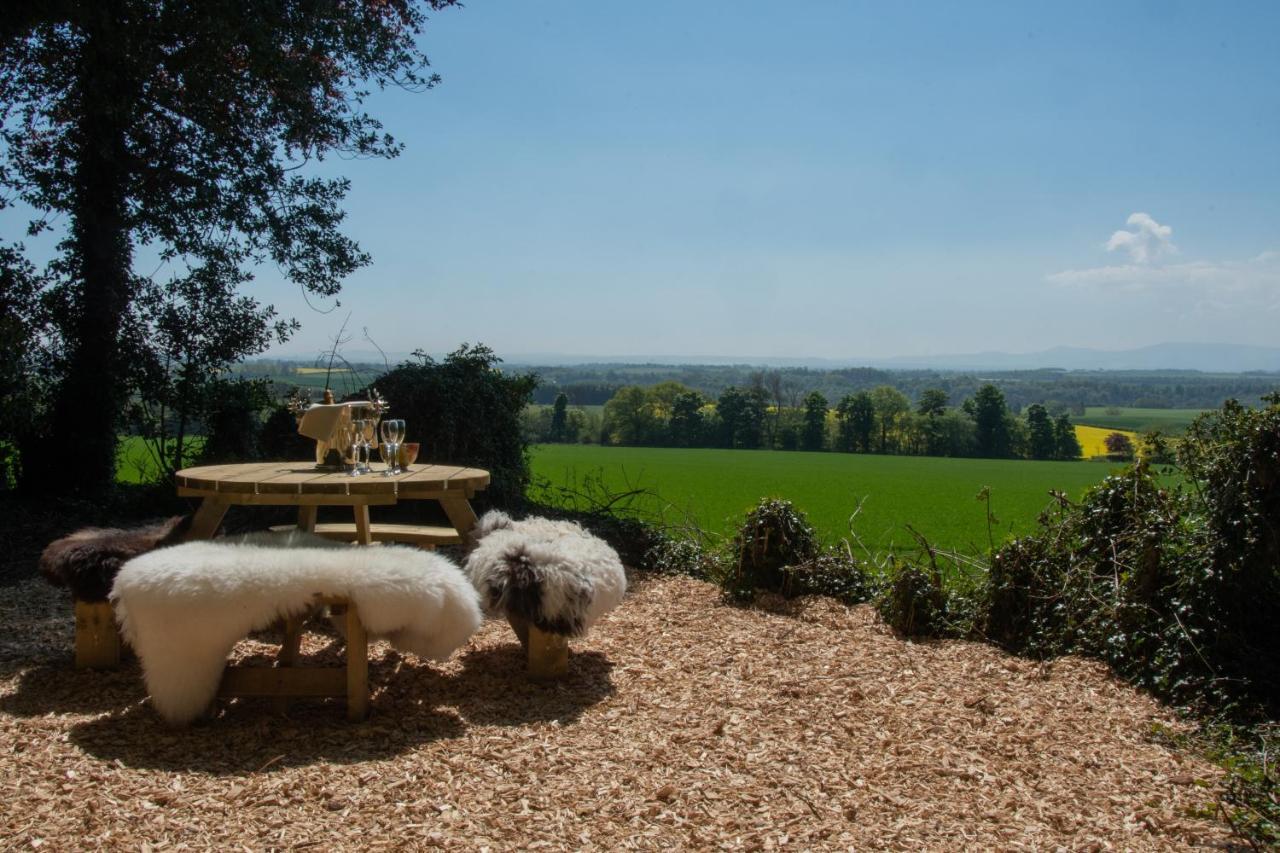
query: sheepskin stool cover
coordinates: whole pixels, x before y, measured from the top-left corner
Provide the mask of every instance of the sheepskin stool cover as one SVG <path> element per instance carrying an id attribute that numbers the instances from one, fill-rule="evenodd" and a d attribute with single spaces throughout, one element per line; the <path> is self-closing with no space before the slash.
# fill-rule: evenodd
<path id="1" fill-rule="evenodd" d="M 124 565 L 110 594 L 124 635 L 137 651 L 154 708 L 171 724 L 182 725 L 198 717 L 215 697 L 227 657 L 236 642 L 280 618 L 305 613 L 316 595 L 345 597 L 357 607 L 361 621 L 370 634 L 384 636 L 398 649 L 426 659 L 444 660 L 467 641 L 483 620 L 475 592 L 457 566 L 438 554 L 403 546 L 355 547 L 329 542 L 311 534 L 254 535 L 237 541 L 192 542 L 143 555 Z"/>
<path id="2" fill-rule="evenodd" d="M 477 544 L 464 564 L 489 616 L 505 616 L 528 653 L 531 675 L 560 676 L 567 667 L 567 638 L 583 636 L 595 622 L 621 602 L 626 589 L 626 576 L 618 554 L 613 548 L 575 523 L 534 517 L 516 522 L 500 511 L 491 511 L 479 520 L 472 534 Z"/>
<path id="3" fill-rule="evenodd" d="M 85 528 L 50 543 L 42 553 L 38 563 L 41 574 L 52 586 L 68 588 L 72 595 L 75 619 L 75 663 L 77 667 L 116 667 L 121 659 L 122 645 L 108 599 L 111 586 L 122 565 L 130 559 L 157 548 L 181 542 L 190 527 L 190 516 L 176 516 L 163 521 L 135 528 Z"/>
<path id="4" fill-rule="evenodd" d="M 190 516 L 175 516 L 164 521 L 129 529 L 105 528 L 84 528 L 51 543 L 44 549 L 39 561 L 39 570 L 46 580 L 54 586 L 68 588 L 76 600 L 88 602 L 107 602 L 114 579 L 125 562 L 146 552 L 182 541 L 190 525 Z"/>

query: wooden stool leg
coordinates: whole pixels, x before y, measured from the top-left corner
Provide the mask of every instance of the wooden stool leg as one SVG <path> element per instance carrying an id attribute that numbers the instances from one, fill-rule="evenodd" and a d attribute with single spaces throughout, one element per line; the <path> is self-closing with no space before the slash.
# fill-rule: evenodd
<path id="1" fill-rule="evenodd" d="M 88 602 L 75 600 L 75 668 L 112 668 L 120 665 L 121 643 L 110 602 Z"/>
<path id="2" fill-rule="evenodd" d="M 545 633 L 531 623 L 528 627 L 528 670 L 530 677 L 539 680 L 561 678 L 567 673 L 568 648 L 567 638 L 562 635 Z"/>
<path id="3" fill-rule="evenodd" d="M 277 667 L 291 667 L 295 666 L 299 656 L 304 615 L 294 615 L 283 618 L 283 638 L 281 648 L 277 660 Z M 278 714 L 286 714 L 288 710 L 288 698 L 284 696 L 278 696 L 273 701 L 274 708 Z"/>
<path id="4" fill-rule="evenodd" d="M 360 621 L 357 606 L 350 602 L 347 606 L 346 625 L 347 714 L 349 720 L 356 721 L 362 720 L 367 716 L 369 696 L 368 677 L 368 646 L 366 629 Z"/>

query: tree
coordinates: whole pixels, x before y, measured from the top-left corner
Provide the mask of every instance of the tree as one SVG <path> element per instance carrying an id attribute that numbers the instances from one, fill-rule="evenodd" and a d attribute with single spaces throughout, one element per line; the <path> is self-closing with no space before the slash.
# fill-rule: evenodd
<path id="1" fill-rule="evenodd" d="M 725 447 L 748 449 L 755 449 L 761 446 L 767 409 L 767 396 L 762 386 L 758 385 L 746 389 L 731 386 L 722 393 L 717 402 L 717 408 L 722 424 L 722 442 Z"/>
<path id="2" fill-rule="evenodd" d="M 611 442 L 623 445 L 641 445 L 649 443 L 655 435 L 660 423 L 654 412 L 654 407 L 646 389 L 639 386 L 624 386 L 605 404 L 604 413 L 605 429 Z"/>
<path id="3" fill-rule="evenodd" d="M 1057 418 L 1054 423 L 1055 443 L 1055 458 L 1063 460 L 1073 460 L 1078 459 L 1083 455 L 1083 451 L 1073 426 L 1068 415 L 1064 414 Z"/>
<path id="4" fill-rule="evenodd" d="M 692 447 L 700 445 L 704 439 L 705 429 L 701 408 L 706 404 L 705 398 L 696 391 L 686 391 L 679 394 L 673 401 L 669 427 L 671 442 L 675 447 Z"/>
<path id="5" fill-rule="evenodd" d="M 882 453 L 888 453 L 896 449 L 896 432 L 900 420 L 910 409 L 910 402 L 906 395 L 891 386 L 883 385 L 872 390 L 870 395 L 875 413 L 875 420 L 878 430 L 878 450 Z"/>
<path id="6" fill-rule="evenodd" d="M 548 438 L 551 442 L 561 442 L 565 441 L 567 426 L 567 414 L 568 398 L 566 394 L 561 391 L 557 396 L 554 402 Z"/>
<path id="7" fill-rule="evenodd" d="M 1135 445 L 1129 436 L 1120 432 L 1113 432 L 1104 437 L 1104 443 L 1110 458 L 1118 460 L 1131 460 L 1135 453 Z"/>
<path id="8" fill-rule="evenodd" d="M 1031 459 L 1045 460 L 1054 458 L 1057 450 L 1057 437 L 1054 427 L 1047 410 L 1042 404 L 1036 403 L 1028 407 L 1026 414 L 1026 426 L 1028 433 L 1028 452 Z"/>
<path id="9" fill-rule="evenodd" d="M 837 406 L 838 427 L 837 440 L 838 449 L 845 452 L 869 452 L 875 424 L 875 411 L 870 394 L 864 391 L 856 394 L 846 395 Z"/>
<path id="10" fill-rule="evenodd" d="M 1006 457 L 1010 454 L 1011 438 L 1007 420 L 1009 415 L 1004 395 L 994 384 L 984 384 L 976 393 L 974 397 L 966 401 L 964 409 L 974 421 L 978 456 L 996 458 Z"/>
<path id="11" fill-rule="evenodd" d="M 917 409 L 918 414 L 929 417 L 939 417 L 946 411 L 949 401 L 947 392 L 940 389 L 926 389 L 921 393 Z"/>
<path id="12" fill-rule="evenodd" d="M 347 180 L 308 177 L 298 169 L 334 150 L 350 156 L 395 156 L 400 148 L 362 108 L 366 81 L 427 89 L 436 82 L 415 42 L 427 18 L 414 0 L 367 3 L 306 3 L 290 0 L 270 4 L 164 3 L 154 0 L 18 3 L 0 20 L 0 135 L 7 159 L 0 171 L 0 187 L 34 211 L 33 234 L 58 217 L 68 223 L 43 296 L 49 327 L 43 331 L 56 380 L 41 446 L 76 447 L 76 453 L 23 453 L 25 485 L 98 491 L 113 484 L 116 435 L 128 391 L 130 341 L 146 347 L 146 329 L 134 325 L 136 302 L 146 281 L 133 270 L 136 251 L 143 245 L 170 270 L 160 283 L 182 300 L 181 285 L 195 275 L 233 292 L 259 263 L 274 263 L 290 281 L 313 294 L 334 296 L 345 277 L 370 259 L 338 230 Z M 251 302 L 240 304 L 253 322 L 269 323 L 274 310 Z M 452 5 L 456 0 L 425 0 L 432 10 Z"/>
<path id="13" fill-rule="evenodd" d="M 828 400 L 820 393 L 814 390 L 804 399 L 804 421 L 800 444 L 803 450 L 812 451 L 819 451 L 824 449 L 826 430 L 826 421 L 828 409 Z"/>

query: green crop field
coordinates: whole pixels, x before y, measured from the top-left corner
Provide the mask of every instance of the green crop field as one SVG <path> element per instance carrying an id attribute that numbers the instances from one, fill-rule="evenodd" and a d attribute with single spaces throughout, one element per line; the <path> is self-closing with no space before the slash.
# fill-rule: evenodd
<path id="1" fill-rule="evenodd" d="M 1087 407 L 1084 416 L 1072 416 L 1073 422 L 1084 425 L 1142 433 L 1154 430 L 1158 430 L 1166 434 L 1181 434 L 1186 428 L 1203 411 L 1198 409 L 1170 409 L 1118 407 Z"/>
<path id="2" fill-rule="evenodd" d="M 703 529 L 727 535 L 740 523 L 746 510 L 764 495 L 788 498 L 805 511 L 824 539 L 832 542 L 848 534 L 848 519 L 863 501 L 854 530 L 873 552 L 887 548 L 914 549 L 917 545 L 905 526 L 911 524 L 937 547 L 975 553 L 987 548 L 985 506 L 975 498 L 983 486 L 990 486 L 992 511 L 999 521 L 993 532 L 995 540 L 1033 530 L 1038 513 L 1050 502 L 1049 489 L 1064 491 L 1074 499 L 1112 470 L 1107 464 L 1092 462 L 1047 462 L 703 449 L 621 448 L 577 445 L 545 445 L 533 449 L 533 473 L 557 485 L 577 483 L 598 472 L 613 490 L 642 487 L 659 495 L 662 501 L 648 500 L 646 509 L 691 515 Z"/>

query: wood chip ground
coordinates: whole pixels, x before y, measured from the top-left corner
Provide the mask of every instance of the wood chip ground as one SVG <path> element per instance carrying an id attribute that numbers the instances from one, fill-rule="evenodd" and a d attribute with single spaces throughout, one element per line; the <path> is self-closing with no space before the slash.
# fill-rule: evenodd
<path id="1" fill-rule="evenodd" d="M 513 634 L 505 624 L 490 623 L 447 665 L 425 664 L 376 643 L 371 649 L 372 717 L 365 724 L 347 724 L 340 703 L 297 702 L 287 717 L 274 716 L 267 701 L 239 701 L 188 730 L 168 730 L 148 707 L 136 662 L 110 673 L 72 670 L 70 603 L 37 580 L 0 588 L 0 846 L 18 849 L 562 849 L 1181 849 L 1224 845 L 1228 831 L 1211 818 L 1216 768 L 1158 743 L 1152 727 L 1175 725 L 1169 712 L 1090 662 L 1067 658 L 1046 667 L 973 642 L 911 643 L 892 636 L 871 611 L 814 599 L 782 611 L 727 607 L 712 586 L 687 579 L 649 579 L 588 638 L 574 643 L 567 680 L 547 686 L 528 682 Z M 311 633 L 304 648 L 320 663 L 339 661 L 339 646 L 330 635 Z M 237 647 L 241 660 L 272 652 L 265 636 Z"/>

